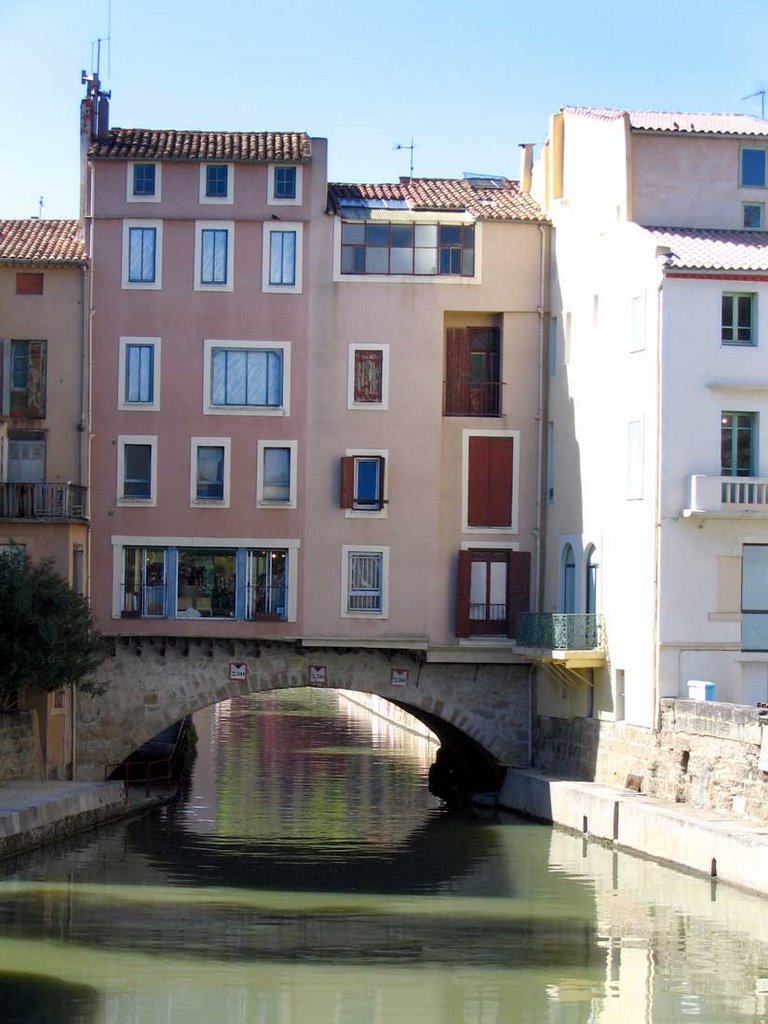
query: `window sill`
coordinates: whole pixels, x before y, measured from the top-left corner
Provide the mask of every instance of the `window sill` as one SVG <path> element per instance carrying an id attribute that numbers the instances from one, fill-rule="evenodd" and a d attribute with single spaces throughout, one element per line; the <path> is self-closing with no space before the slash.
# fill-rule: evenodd
<path id="1" fill-rule="evenodd" d="M 266 416 L 273 417 L 284 417 L 290 415 L 285 407 L 232 406 L 220 406 L 206 405 L 203 411 L 204 415 Z"/>

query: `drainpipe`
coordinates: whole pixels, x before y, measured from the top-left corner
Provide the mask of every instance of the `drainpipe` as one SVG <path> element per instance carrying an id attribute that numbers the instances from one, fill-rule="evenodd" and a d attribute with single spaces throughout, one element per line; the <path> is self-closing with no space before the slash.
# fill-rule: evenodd
<path id="1" fill-rule="evenodd" d="M 543 573 L 542 568 L 543 537 L 544 527 L 544 505 L 542 501 L 543 473 L 543 463 L 546 419 L 544 361 L 545 349 L 545 312 L 544 308 L 545 290 L 545 261 L 544 257 L 545 235 L 545 226 L 539 223 L 540 241 L 540 294 L 537 312 L 539 317 L 538 400 L 537 416 L 538 422 L 537 485 L 536 490 L 536 520 L 535 537 L 536 557 L 534 599 L 534 607 L 537 612 L 541 610 Z"/>
<path id="2" fill-rule="evenodd" d="M 661 720 L 659 690 L 659 628 L 660 606 L 660 544 L 661 522 L 662 394 L 662 353 L 661 349 L 662 335 L 663 290 L 666 263 L 662 263 L 656 298 L 657 309 L 656 336 L 656 365 L 655 369 L 656 397 L 655 419 L 656 449 L 654 512 L 654 567 L 653 592 L 652 673 L 653 728 L 656 733 L 661 730 Z M 656 253 L 657 259 L 664 257 L 669 253 L 657 249 Z"/>

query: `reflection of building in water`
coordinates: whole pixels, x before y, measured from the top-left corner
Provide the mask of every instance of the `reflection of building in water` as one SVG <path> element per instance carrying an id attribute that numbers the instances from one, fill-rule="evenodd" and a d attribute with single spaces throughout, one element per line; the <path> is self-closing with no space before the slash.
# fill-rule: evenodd
<path id="1" fill-rule="evenodd" d="M 396 752 L 416 761 L 422 767 L 429 767 L 434 759 L 439 740 L 432 731 L 412 715 L 378 695 L 337 690 L 339 711 L 350 720 L 370 728 L 371 742 L 374 747 L 385 747 L 391 752 Z"/>
<path id="2" fill-rule="evenodd" d="M 589 880 L 594 887 L 597 915 L 597 930 L 607 952 L 605 980 L 602 993 L 593 1000 L 592 1024 L 622 1024 L 633 1022 L 675 1021 L 693 1016 L 722 1020 L 739 1018 L 762 1019 L 768 1008 L 762 986 L 768 930 L 763 898 L 680 872 L 656 862 L 618 853 L 595 842 L 576 843 L 571 835 L 553 831 L 550 849 L 549 868 Z"/>

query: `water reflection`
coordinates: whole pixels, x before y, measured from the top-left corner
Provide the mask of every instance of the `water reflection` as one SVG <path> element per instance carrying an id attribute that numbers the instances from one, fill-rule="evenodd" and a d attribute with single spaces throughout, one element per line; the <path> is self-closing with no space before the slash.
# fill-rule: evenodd
<path id="1" fill-rule="evenodd" d="M 28 1024 L 54 998 L 62 1013 L 42 1018 L 55 1024 L 318 1024 L 509 1024 L 631 1024 L 635 1021 L 759 1020 L 765 1011 L 760 979 L 768 973 L 768 925 L 762 926 L 763 902 L 743 893 L 713 893 L 708 883 L 515 818 L 482 821 L 447 813 L 426 791 L 426 770 L 435 750 L 428 739 L 390 730 L 356 705 L 323 691 L 295 691 L 227 702 L 198 715 L 199 755 L 191 791 L 183 804 L 8 862 L 0 888 L 1 1024 Z"/>

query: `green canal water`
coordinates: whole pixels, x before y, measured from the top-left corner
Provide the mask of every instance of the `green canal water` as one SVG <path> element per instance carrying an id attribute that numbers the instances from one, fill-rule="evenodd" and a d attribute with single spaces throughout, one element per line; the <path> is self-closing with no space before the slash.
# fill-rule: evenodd
<path id="1" fill-rule="evenodd" d="M 768 1013 L 768 902 L 516 817 L 452 814 L 428 793 L 426 778 L 435 745 L 374 718 L 342 695 L 307 689 L 222 702 L 197 716 L 198 757 L 187 793 L 172 807 L 0 864 L 0 1024 L 538 1024 L 608 1024 L 763 1021 Z"/>

